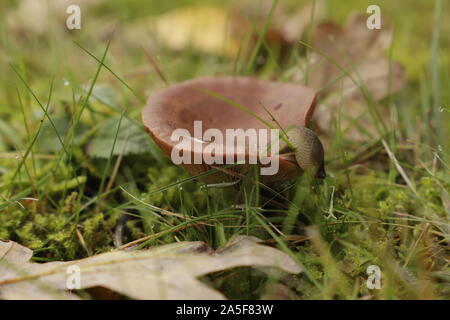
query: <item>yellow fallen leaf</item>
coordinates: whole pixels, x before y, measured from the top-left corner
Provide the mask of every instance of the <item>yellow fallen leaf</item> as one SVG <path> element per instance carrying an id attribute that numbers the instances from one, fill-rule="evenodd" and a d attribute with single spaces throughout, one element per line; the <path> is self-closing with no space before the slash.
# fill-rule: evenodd
<path id="1" fill-rule="evenodd" d="M 155 31 L 158 39 L 172 50 L 183 50 L 188 48 L 210 54 L 235 57 L 243 41 L 246 41 L 248 35 L 252 35 L 252 42 L 267 22 L 272 1 L 262 1 L 261 3 L 252 1 L 242 1 L 228 10 L 222 7 L 212 6 L 194 6 L 175 9 L 155 18 Z M 279 4 L 274 13 L 266 35 L 266 41 L 271 45 L 283 45 L 294 46 L 307 29 L 310 23 L 313 7 L 311 2 L 297 10 L 289 11 Z M 325 6 L 323 0 L 317 0 L 314 9 L 314 21 L 317 22 L 323 18 Z M 254 45 L 250 45 L 248 50 L 252 50 Z"/>
<path id="2" fill-rule="evenodd" d="M 228 22 L 227 12 L 223 8 L 211 6 L 200 6 L 196 7 L 185 7 L 173 10 L 157 17 L 155 21 L 155 27 L 158 39 L 167 45 L 170 49 L 177 50 L 185 49 L 190 47 L 195 50 L 218 55 L 224 53 L 232 55 L 237 52 L 239 45 L 235 40 L 227 37 Z"/>

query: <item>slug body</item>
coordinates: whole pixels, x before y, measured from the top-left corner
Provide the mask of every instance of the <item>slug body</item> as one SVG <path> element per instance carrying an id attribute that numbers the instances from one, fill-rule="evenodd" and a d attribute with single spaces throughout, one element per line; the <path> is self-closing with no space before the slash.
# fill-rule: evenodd
<path id="1" fill-rule="evenodd" d="M 314 132 L 314 131 L 302 126 L 292 126 L 286 132 L 290 143 L 294 149 L 294 154 L 295 160 L 302 170 L 315 177 L 320 179 L 324 179 L 326 175 L 324 164 L 324 151 L 322 143 Z"/>

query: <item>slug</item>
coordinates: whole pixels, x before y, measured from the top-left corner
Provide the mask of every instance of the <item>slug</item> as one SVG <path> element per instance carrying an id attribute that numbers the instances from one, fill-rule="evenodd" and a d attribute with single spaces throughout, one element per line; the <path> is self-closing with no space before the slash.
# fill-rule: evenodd
<path id="1" fill-rule="evenodd" d="M 324 179 L 326 175 L 324 164 L 324 150 L 321 142 L 314 131 L 302 126 L 291 126 L 286 133 L 290 143 L 294 148 L 294 157 L 296 162 L 302 170 L 319 179 Z M 283 150 L 290 147 L 286 146 Z"/>

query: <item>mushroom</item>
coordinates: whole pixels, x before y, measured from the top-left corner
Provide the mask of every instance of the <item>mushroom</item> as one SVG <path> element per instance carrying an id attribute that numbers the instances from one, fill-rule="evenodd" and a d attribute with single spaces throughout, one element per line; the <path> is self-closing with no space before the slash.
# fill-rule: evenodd
<path id="1" fill-rule="evenodd" d="M 297 84 L 272 82 L 242 77 L 205 77 L 187 81 L 172 85 L 150 97 L 142 113 L 144 126 L 165 154 L 172 157 L 175 151 L 187 155 L 189 159 L 203 159 L 206 145 L 213 145 L 213 156 L 217 159 L 223 159 L 223 163 L 228 163 L 225 159 L 232 159 L 236 162 L 242 155 L 247 161 L 253 153 L 247 144 L 244 149 L 235 148 L 229 151 L 223 146 L 224 142 L 219 140 L 203 140 L 203 136 L 196 137 L 195 122 L 201 120 L 202 130 L 213 129 L 227 137 L 227 129 L 259 130 L 267 128 L 268 123 L 274 128 L 291 128 L 280 145 L 285 145 L 285 150 L 299 145 L 313 156 L 308 158 L 318 162 L 315 170 L 307 170 L 298 162 L 305 158 L 300 156 L 298 148 L 285 155 L 276 153 L 269 154 L 267 158 L 278 160 L 279 166 L 278 173 L 271 175 L 261 175 L 260 180 L 264 183 L 288 179 L 298 176 L 302 170 L 309 171 L 318 177 L 323 176 L 323 147 L 313 132 L 305 127 L 312 116 L 315 106 L 315 93 L 313 89 Z M 233 180 L 252 166 L 247 162 L 224 168 L 224 164 L 212 165 L 202 160 L 180 163 L 190 174 L 198 174 L 216 168 L 219 172 L 203 176 L 202 179 L 209 183 L 216 183 Z M 178 140 L 172 138 L 176 128 L 188 133 L 192 140 L 187 143 L 180 144 Z M 230 104 L 229 100 L 245 107 L 247 112 Z M 267 136 L 270 143 L 274 143 L 273 136 Z M 296 133 L 309 133 L 303 137 Z M 320 144 L 320 150 L 312 150 Z M 320 151 L 322 151 L 322 162 L 320 163 Z M 258 162 L 259 167 L 266 166 Z M 309 138 L 302 141 L 302 137 Z"/>

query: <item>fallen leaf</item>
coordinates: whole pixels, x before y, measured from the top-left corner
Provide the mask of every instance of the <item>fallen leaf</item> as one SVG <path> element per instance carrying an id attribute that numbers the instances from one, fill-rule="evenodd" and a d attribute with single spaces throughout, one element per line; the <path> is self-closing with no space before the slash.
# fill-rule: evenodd
<path id="1" fill-rule="evenodd" d="M 299 299 L 295 295 L 289 288 L 284 285 L 280 283 L 271 283 L 266 286 L 266 287 L 264 292 L 261 298 L 261 300 L 297 300 Z"/>
<path id="2" fill-rule="evenodd" d="M 297 73 L 294 77 L 294 81 L 302 81 L 307 77 L 308 85 L 321 92 L 323 99 L 318 105 L 313 120 L 322 132 L 329 133 L 333 116 L 339 105 L 343 106 L 342 112 L 348 120 L 342 123 L 343 130 L 349 129 L 346 135 L 357 140 L 363 136 L 356 129 L 351 127 L 355 120 L 362 126 L 366 128 L 369 134 L 374 134 L 375 131 L 371 124 L 365 99 L 360 87 L 364 87 L 369 97 L 374 101 L 379 101 L 391 94 L 398 92 L 405 84 L 405 73 L 403 67 L 395 62 L 390 62 L 387 56 L 387 52 L 391 44 L 393 33 L 391 29 L 385 26 L 379 30 L 369 30 L 366 25 L 366 18 L 358 14 L 352 14 L 349 18 L 345 26 L 343 27 L 333 22 L 325 22 L 318 25 L 313 32 L 312 41 L 312 47 L 308 59 L 307 67 Z"/>
<path id="3" fill-rule="evenodd" d="M 272 2 L 271 0 L 261 1 L 262 2 L 242 1 L 228 10 L 217 6 L 193 6 L 174 9 L 153 19 L 156 37 L 169 48 L 173 50 L 183 50 L 189 48 L 205 53 L 235 57 L 241 45 L 253 31 L 261 32 L 267 22 Z M 311 20 L 312 2 L 295 11 L 289 11 L 280 4 L 276 8 L 266 35 L 266 41 L 271 45 L 282 45 L 293 46 L 309 26 Z M 324 15 L 325 9 L 324 0 L 317 0 L 314 9 L 314 21 L 320 21 Z M 149 25 L 146 19 L 139 24 L 141 28 L 145 25 Z M 250 42 L 255 42 L 259 35 L 255 34 Z M 252 52 L 254 44 L 247 49 Z"/>
<path id="4" fill-rule="evenodd" d="M 312 45 L 315 49 L 310 57 L 309 70 L 309 79 L 308 84 L 318 90 L 328 86 L 330 90 L 340 86 L 339 82 L 329 86 L 335 80 L 343 76 L 342 68 L 346 70 L 354 77 L 364 83 L 374 98 L 380 99 L 388 95 L 388 86 L 387 82 L 389 69 L 387 51 L 391 44 L 393 32 L 387 27 L 377 30 L 369 30 L 366 25 L 366 18 L 358 14 L 351 14 L 345 27 L 340 26 L 332 22 L 325 22 L 317 26 L 313 33 L 312 40 Z M 392 80 L 392 91 L 397 91 L 403 84 L 404 80 L 403 73 L 398 70 Z M 347 77 L 343 77 L 346 91 L 353 89 L 352 94 L 357 94 L 355 84 Z M 383 86 L 373 82 L 374 78 L 379 81 L 380 77 L 386 81 Z M 317 52 L 322 52 L 338 64 L 340 68 L 328 59 L 322 56 Z M 394 63 L 397 69 L 401 69 L 399 65 Z"/>
<path id="5" fill-rule="evenodd" d="M 325 15 L 325 1 L 321 0 L 318 0 L 314 2 L 310 2 L 293 13 L 285 14 L 274 21 L 279 33 L 281 34 L 286 42 L 292 45 L 296 45 L 298 40 L 302 37 L 308 29 L 311 24 L 315 25 L 314 24 L 322 20 Z"/>
<path id="6" fill-rule="evenodd" d="M 104 287 L 129 297 L 137 299 L 225 299 L 224 295 L 200 282 L 197 278 L 206 274 L 236 267 L 250 266 L 257 267 L 274 267 L 290 273 L 298 273 L 302 270 L 288 255 L 274 248 L 259 244 L 260 240 L 256 238 L 240 236 L 233 239 L 221 249 L 214 251 L 203 242 L 179 242 L 144 250 L 128 251 L 115 251 L 101 254 L 83 259 L 65 262 L 33 263 L 29 261 L 33 252 L 17 243 L 0 241 L 0 299 L 79 299 L 79 297 L 67 290 L 68 268 L 76 266 L 80 269 L 81 288 Z"/>
<path id="7" fill-rule="evenodd" d="M 277 4 L 271 18 L 271 22 L 265 35 L 265 41 L 271 46 L 290 49 L 298 44 L 298 40 L 305 34 L 309 27 L 322 20 L 325 14 L 325 0 L 317 0 L 314 2 L 311 1 L 302 6 L 297 6 L 294 10 L 288 9 L 281 2 Z M 264 29 L 269 17 L 273 1 L 269 0 L 257 1 L 247 0 L 249 1 L 240 1 L 236 7 L 232 8 L 231 15 L 235 22 L 230 26 L 235 28 L 231 30 L 231 34 L 236 36 L 245 34 L 253 31 L 252 44 L 248 47 L 249 52 L 252 52 L 259 36 L 259 32 Z M 241 37 L 240 41 L 244 40 Z"/>
<path id="8" fill-rule="evenodd" d="M 235 39 L 227 38 L 228 21 L 227 12 L 223 8 L 211 6 L 195 6 L 191 7 L 186 7 L 175 9 L 159 16 L 155 20 L 155 29 L 158 39 L 164 43 L 172 50 L 181 50 L 191 48 L 195 50 L 212 54 L 220 55 L 224 53 L 231 55 L 235 55 L 240 45 Z"/>

